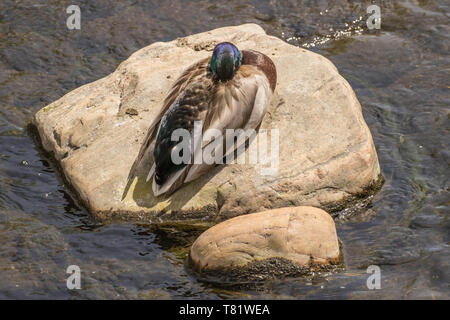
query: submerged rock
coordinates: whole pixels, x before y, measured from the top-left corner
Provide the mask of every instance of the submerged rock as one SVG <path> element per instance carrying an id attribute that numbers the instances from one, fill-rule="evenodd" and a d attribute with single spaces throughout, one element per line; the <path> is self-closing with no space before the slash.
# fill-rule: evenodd
<path id="1" fill-rule="evenodd" d="M 220 223 L 212 227 L 199 236 L 192 246 L 189 255 L 189 263 L 195 271 L 208 276 L 220 277 L 251 279 L 258 277 L 262 279 L 271 277 L 304 274 L 312 270 L 324 270 L 338 264 L 340 257 L 340 250 L 334 222 L 330 215 L 321 209 L 306 206 L 275 209 L 236 217 Z"/>
<path id="2" fill-rule="evenodd" d="M 301 48 L 290 45 L 275 37 L 266 35 L 262 28 L 253 23 L 239 26 L 222 28 L 168 42 L 157 42 L 138 51 L 120 65 L 116 71 L 104 78 L 76 89 L 39 111 L 34 119 L 44 149 L 53 154 L 68 183 L 91 213 L 98 218 L 116 217 L 157 221 L 180 220 L 221 220 L 247 213 L 288 206 L 308 205 L 326 208 L 339 206 L 349 200 L 367 193 L 380 180 L 380 168 L 370 132 L 363 118 L 360 105 L 350 85 L 341 77 L 333 64 L 322 56 Z M 199 179 L 184 186 L 168 198 L 154 198 L 150 184 L 145 181 L 149 168 L 143 165 L 124 200 L 121 200 L 131 166 L 136 157 L 148 127 L 161 106 L 163 100 L 173 82 L 183 70 L 196 61 L 209 56 L 215 44 L 224 41 L 231 41 L 241 49 L 255 49 L 268 55 L 275 63 L 278 73 L 278 84 L 270 107 L 260 129 L 279 129 L 279 163 L 276 175 L 264 175 L 261 164 L 241 164 L 219 165 Z"/>

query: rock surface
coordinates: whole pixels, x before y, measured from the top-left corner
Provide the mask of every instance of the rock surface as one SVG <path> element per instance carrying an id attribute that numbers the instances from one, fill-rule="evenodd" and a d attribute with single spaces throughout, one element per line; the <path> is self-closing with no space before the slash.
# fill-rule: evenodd
<path id="1" fill-rule="evenodd" d="M 271 261 L 269 267 L 277 260 L 281 261 L 274 270 L 269 271 L 274 274 L 279 273 L 289 261 L 292 265 L 289 269 L 308 267 L 315 265 L 324 265 L 337 264 L 339 260 L 340 250 L 334 222 L 331 216 L 326 212 L 317 208 L 304 206 L 275 209 L 236 217 L 220 223 L 212 227 L 199 236 L 190 249 L 189 261 L 195 270 L 201 273 L 213 273 L 218 274 L 231 272 L 236 273 L 238 269 L 244 270 L 252 263 L 255 268 L 255 262 L 264 265 L 266 261 Z M 261 273 L 249 272 L 249 276 L 253 274 L 261 275 Z"/>
<path id="2" fill-rule="evenodd" d="M 370 132 L 363 118 L 360 105 L 350 85 L 341 77 L 333 64 L 324 57 L 301 48 L 290 45 L 275 37 L 266 35 L 262 28 L 252 23 L 239 26 L 222 28 L 168 42 L 157 42 L 138 51 L 120 65 L 115 72 L 104 78 L 76 89 L 39 111 L 33 119 L 44 149 L 53 154 L 67 181 L 85 206 L 98 218 L 116 217 L 157 221 L 198 219 L 219 221 L 242 214 L 287 206 L 308 205 L 329 208 L 365 193 L 381 178 L 377 156 Z M 156 115 L 169 88 L 183 70 L 197 60 L 210 56 L 214 45 L 222 41 L 232 41 L 238 48 L 259 50 L 272 58 L 278 70 L 278 83 L 270 108 L 262 124 L 261 129 L 279 129 L 279 166 L 277 175 L 273 176 L 261 174 L 260 166 L 250 164 L 218 166 L 201 178 L 185 186 L 168 198 L 154 198 L 150 183 L 145 183 L 146 169 L 143 165 L 125 199 L 121 201 L 128 174 L 152 118 Z"/>

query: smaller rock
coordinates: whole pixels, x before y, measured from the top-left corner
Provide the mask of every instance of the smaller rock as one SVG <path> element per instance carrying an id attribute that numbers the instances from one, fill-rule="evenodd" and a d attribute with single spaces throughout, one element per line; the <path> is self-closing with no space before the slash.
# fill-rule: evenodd
<path id="1" fill-rule="evenodd" d="M 194 270 L 208 277 L 258 280 L 283 276 L 303 275 L 308 273 L 333 269 L 340 263 L 340 249 L 334 222 L 331 216 L 326 212 L 317 208 L 305 206 L 275 209 L 236 217 L 218 224 L 209 229 L 199 236 L 192 246 L 189 255 L 189 262 Z"/>

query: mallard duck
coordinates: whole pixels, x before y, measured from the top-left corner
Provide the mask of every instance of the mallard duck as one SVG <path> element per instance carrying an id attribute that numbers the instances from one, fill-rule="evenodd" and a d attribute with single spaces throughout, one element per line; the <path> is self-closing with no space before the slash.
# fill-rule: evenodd
<path id="1" fill-rule="evenodd" d="M 178 142 L 171 139 L 174 130 L 180 128 L 185 129 L 192 133 L 195 121 L 202 121 L 202 132 L 212 128 L 220 130 L 224 136 L 226 129 L 258 129 L 267 110 L 272 95 L 275 89 L 277 76 L 275 65 L 269 57 L 257 51 L 251 50 L 240 50 L 230 42 L 222 42 L 215 46 L 212 57 L 203 59 L 186 69 L 173 85 L 163 103 L 162 109 L 151 124 L 137 157 L 131 168 L 128 181 L 129 186 L 146 152 L 153 152 L 153 163 L 147 178 L 148 182 L 153 176 L 153 183 L 152 187 L 155 197 L 163 194 L 170 195 L 182 185 L 199 177 L 208 171 L 214 165 L 191 163 L 176 164 L 172 162 L 171 154 Z M 203 142 L 201 148 L 206 147 Z M 234 149 L 226 152 L 234 152 Z"/>

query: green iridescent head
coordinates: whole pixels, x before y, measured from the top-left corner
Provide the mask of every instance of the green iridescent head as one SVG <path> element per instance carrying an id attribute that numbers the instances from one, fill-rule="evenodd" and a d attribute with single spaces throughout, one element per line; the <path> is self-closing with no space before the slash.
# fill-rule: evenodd
<path id="1" fill-rule="evenodd" d="M 222 81 L 231 80 L 235 74 L 238 70 L 242 63 L 242 55 L 240 51 L 232 43 L 226 42 L 222 42 L 217 45 L 214 49 L 212 57 L 210 63 L 210 67 L 211 71 L 215 77 Z"/>

